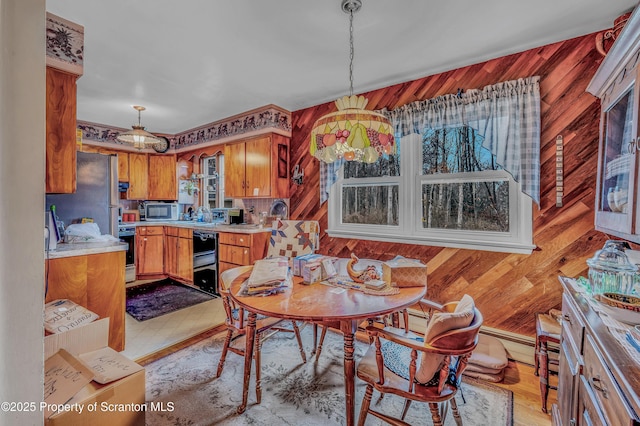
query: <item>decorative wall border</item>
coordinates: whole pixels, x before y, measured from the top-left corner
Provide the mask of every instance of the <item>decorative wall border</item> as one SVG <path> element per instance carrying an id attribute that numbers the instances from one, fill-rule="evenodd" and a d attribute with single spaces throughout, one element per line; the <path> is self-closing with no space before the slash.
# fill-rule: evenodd
<path id="1" fill-rule="evenodd" d="M 274 105 L 267 106 L 192 129 L 173 135 L 161 134 L 169 139 L 171 149 L 182 151 L 193 148 L 206 143 L 223 141 L 229 139 L 236 139 L 245 134 L 265 133 L 274 130 L 280 133 L 291 134 L 291 113 Z M 118 134 L 128 130 L 121 128 L 77 120 L 77 126 L 82 132 L 84 140 L 107 144 L 125 146 L 116 139 Z"/>
<path id="2" fill-rule="evenodd" d="M 46 17 L 46 65 L 55 68 L 80 76 L 83 74 L 84 38 L 84 27 L 47 12 Z"/>

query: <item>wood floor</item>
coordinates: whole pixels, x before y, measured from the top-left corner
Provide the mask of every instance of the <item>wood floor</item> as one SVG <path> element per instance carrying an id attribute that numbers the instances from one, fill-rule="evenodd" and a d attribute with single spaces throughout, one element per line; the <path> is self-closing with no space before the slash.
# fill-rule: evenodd
<path id="1" fill-rule="evenodd" d="M 511 390 L 514 395 L 514 426 L 547 426 L 551 425 L 551 406 L 556 402 L 557 394 L 555 390 L 550 389 L 547 404 L 549 414 L 543 413 L 541 409 L 541 402 L 539 382 L 539 377 L 535 376 L 533 366 L 523 364 L 510 361 L 505 373 L 505 378 L 503 382 L 495 385 Z M 557 385 L 557 376 L 551 375 L 550 380 L 551 384 Z"/>
<path id="2" fill-rule="evenodd" d="M 510 361 L 505 373 L 505 378 L 503 382 L 496 385 L 513 391 L 514 397 L 513 405 L 514 411 L 514 426 L 551 426 L 551 415 L 542 413 L 539 383 L 539 377 L 534 375 L 533 366 Z M 136 361 L 141 365 L 145 365 L 204 339 L 226 330 L 224 326 L 220 326 L 168 348 Z M 549 413 L 551 413 L 551 406 L 556 400 L 557 394 L 555 390 L 550 390 L 547 405 Z M 550 382 L 555 385 L 558 377 L 551 375 Z"/>

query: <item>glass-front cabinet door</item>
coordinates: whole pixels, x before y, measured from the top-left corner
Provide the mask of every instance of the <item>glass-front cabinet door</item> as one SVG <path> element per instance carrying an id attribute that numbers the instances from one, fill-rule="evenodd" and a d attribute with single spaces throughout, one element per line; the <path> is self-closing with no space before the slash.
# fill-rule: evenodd
<path id="1" fill-rule="evenodd" d="M 636 165 L 637 152 L 639 148 L 637 137 L 637 112 L 635 87 L 632 85 L 627 88 L 609 105 L 603 105 L 602 126 L 602 132 L 600 146 L 599 179 L 596 218 L 596 228 L 604 232 L 614 232 L 620 236 L 635 234 L 634 213 L 635 194 L 637 186 Z"/>

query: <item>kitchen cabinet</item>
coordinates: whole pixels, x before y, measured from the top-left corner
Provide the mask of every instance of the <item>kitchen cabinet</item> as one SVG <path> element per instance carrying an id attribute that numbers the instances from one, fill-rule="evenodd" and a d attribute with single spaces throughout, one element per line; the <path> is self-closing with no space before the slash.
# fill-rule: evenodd
<path id="1" fill-rule="evenodd" d="M 561 347 L 559 367 L 558 398 L 552 409 L 552 424 L 557 425 L 631 425 L 640 424 L 640 377 L 637 373 L 638 369 L 637 355 L 628 353 L 619 339 L 624 339 L 624 332 L 619 336 L 608 328 L 598 314 L 591 306 L 586 293 L 581 292 L 576 281 L 570 278 L 559 277 L 563 288 Z"/>
<path id="2" fill-rule="evenodd" d="M 46 71 L 46 165 L 45 169 L 46 177 L 45 184 L 47 193 L 73 193 L 76 189 L 76 76 L 47 66 Z"/>
<path id="3" fill-rule="evenodd" d="M 129 154 L 125 152 L 119 151 L 121 152 L 117 152 L 118 160 L 118 178 L 119 182 L 129 182 Z"/>
<path id="4" fill-rule="evenodd" d="M 149 155 L 148 158 L 148 200 L 160 200 L 173 201 L 177 200 L 177 161 L 175 155 Z"/>
<path id="5" fill-rule="evenodd" d="M 129 181 L 129 187 L 127 193 L 127 199 L 134 200 L 144 200 L 148 199 L 149 164 L 147 154 L 139 153 L 128 153 Z"/>
<path id="6" fill-rule="evenodd" d="M 47 280 L 45 303 L 60 299 L 68 299 L 84 307 L 97 314 L 102 318 L 109 318 L 109 346 L 118 352 L 125 349 L 125 251 L 117 251 L 97 254 L 73 256 L 46 260 Z"/>
<path id="7" fill-rule="evenodd" d="M 173 227 L 165 227 L 165 273 L 170 277 L 187 284 L 193 284 L 193 231 L 187 228 Z"/>
<path id="8" fill-rule="evenodd" d="M 233 143 L 225 145 L 225 196 L 230 197 L 243 198 L 254 197 L 288 198 L 289 194 L 289 138 L 276 134 L 270 134 L 253 137 L 237 143 Z"/>
<path id="9" fill-rule="evenodd" d="M 640 135 L 638 127 L 640 88 L 636 86 L 640 69 L 640 13 L 637 8 L 628 21 L 624 29 L 598 69 L 586 90 L 601 99 L 601 119 L 595 215 L 595 229 L 640 244 L 640 175 L 639 171 Z"/>
<path id="10" fill-rule="evenodd" d="M 136 279 L 147 279 L 164 278 L 164 231 L 162 226 L 138 226 L 136 229 Z"/>
<path id="11" fill-rule="evenodd" d="M 222 232 L 218 232 L 218 249 L 219 253 L 218 260 L 218 272 L 219 274 L 226 270 L 234 267 L 253 264 L 257 260 L 263 259 L 266 256 L 268 239 L 271 235 L 269 231 L 255 233 L 244 233 Z"/>
<path id="12" fill-rule="evenodd" d="M 177 164 L 175 155 L 151 155 L 140 153 L 128 153 L 128 176 L 129 188 L 127 194 L 127 199 L 134 200 L 153 200 L 172 201 L 177 200 Z"/>

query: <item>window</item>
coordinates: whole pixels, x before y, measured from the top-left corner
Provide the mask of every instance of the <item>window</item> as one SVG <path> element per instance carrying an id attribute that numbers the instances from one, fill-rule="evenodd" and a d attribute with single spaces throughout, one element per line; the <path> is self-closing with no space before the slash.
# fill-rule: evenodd
<path id="1" fill-rule="evenodd" d="M 223 205 L 224 193 L 224 155 L 219 154 L 209 157 L 203 157 L 201 161 L 201 170 L 203 171 L 202 190 L 202 205 L 206 206 L 212 209 L 224 206 Z"/>
<path id="2" fill-rule="evenodd" d="M 498 165 L 495 158 L 482 144 L 482 138 L 469 125 L 435 130 L 431 128 L 421 136 L 413 134 L 402 138 L 399 145 L 399 155 L 387 158 L 382 157 L 374 164 L 347 162 L 339 169 L 337 183 L 330 188 L 329 207 L 329 235 L 336 237 L 355 238 L 520 253 L 530 253 L 532 249 L 532 199 L 523 194 L 518 183 Z"/>

